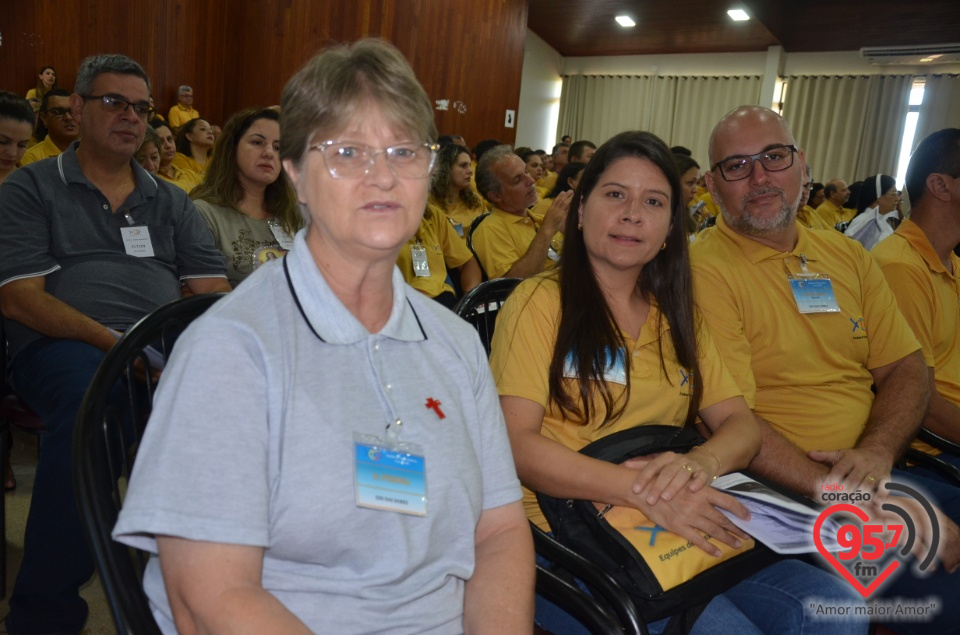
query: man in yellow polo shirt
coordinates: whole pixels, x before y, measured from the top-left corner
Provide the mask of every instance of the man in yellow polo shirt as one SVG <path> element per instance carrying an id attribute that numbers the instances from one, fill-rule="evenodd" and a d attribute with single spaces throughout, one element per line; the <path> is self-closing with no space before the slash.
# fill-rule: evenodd
<path id="1" fill-rule="evenodd" d="M 763 446 L 750 469 L 820 502 L 823 487 L 842 485 L 844 492 L 862 491 L 872 493 L 890 476 L 921 488 L 939 504 L 941 568 L 926 578 L 908 570 L 881 590 L 883 597 L 939 597 L 942 611 L 924 632 L 950 632 L 960 621 L 960 603 L 941 600 L 960 596 L 960 576 L 948 574 L 960 564 L 960 488 L 892 469 L 918 429 L 928 402 L 927 373 L 918 344 L 878 266 L 859 244 L 836 232 L 810 230 L 795 221 L 805 175 L 805 156 L 783 118 L 770 109 L 743 105 L 722 118 L 710 138 L 710 169 L 705 180 L 721 210 L 716 227 L 703 230 L 690 250 L 698 304 L 728 367 L 762 426 Z M 932 532 L 923 530 L 921 540 L 932 541 Z M 876 504 L 870 513 L 882 513 Z"/>
<path id="2" fill-rule="evenodd" d="M 200 114 L 193 106 L 194 93 L 191 86 L 183 85 L 178 88 L 178 103 L 171 108 L 168 115 L 168 122 L 175 133 L 186 123 L 194 119 L 200 118 Z"/>
<path id="3" fill-rule="evenodd" d="M 20 161 L 20 165 L 24 166 L 40 160 L 60 155 L 74 141 L 79 138 L 80 130 L 79 125 L 72 115 L 69 93 L 62 89 L 53 89 L 44 95 L 38 117 L 47 129 L 47 135 L 41 142 L 28 149 Z"/>
<path id="4" fill-rule="evenodd" d="M 481 222 L 471 237 L 472 246 L 484 271 L 489 278 L 509 277 L 526 278 L 538 273 L 552 264 L 556 257 L 550 255 L 551 245 L 555 234 L 563 229 L 573 192 L 558 194 L 539 227 L 529 215 L 527 208 L 539 201 L 534 179 L 526 173 L 526 166 L 509 145 L 500 145 L 486 152 L 479 161 L 476 176 L 478 190 L 494 207 L 491 215 Z"/>
<path id="5" fill-rule="evenodd" d="M 960 258 L 953 251 L 960 239 L 960 129 L 952 128 L 934 133 L 922 141 L 911 158 L 906 177 L 906 184 L 912 207 L 910 217 L 902 221 L 895 233 L 877 244 L 872 251 L 898 301 L 898 305 L 920 342 L 928 369 L 930 396 L 930 405 L 923 422 L 924 427 L 956 443 L 960 443 Z M 941 453 L 942 459 L 960 466 L 960 457 Z M 914 446 L 925 451 L 932 451 L 929 446 L 915 442 Z"/>
<path id="6" fill-rule="evenodd" d="M 849 222 L 856 214 L 856 209 L 846 208 L 845 206 L 850 196 L 850 190 L 846 182 L 841 179 L 831 179 L 824 187 L 825 200 L 815 210 L 827 227 L 834 228 L 839 222 Z"/>
<path id="7" fill-rule="evenodd" d="M 764 444 L 749 469 L 819 501 L 823 486 L 841 484 L 844 492 L 864 491 L 875 494 L 879 485 L 891 476 L 923 488 L 939 505 L 941 567 L 934 575 L 921 578 L 909 570 L 882 589 L 883 596 L 960 598 L 960 576 L 947 574 L 960 564 L 960 488 L 892 469 L 916 432 L 928 406 L 927 373 L 919 346 L 877 264 L 859 244 L 835 232 L 810 230 L 796 222 L 806 164 L 804 154 L 783 118 L 770 109 L 743 105 L 722 118 L 710 137 L 710 170 L 705 181 L 721 211 L 716 226 L 700 232 L 691 253 L 698 304 L 727 365 L 761 424 Z M 960 622 L 960 603 L 939 602 L 944 608 L 926 632 L 946 632 Z M 920 538 L 931 541 L 930 531 Z"/>

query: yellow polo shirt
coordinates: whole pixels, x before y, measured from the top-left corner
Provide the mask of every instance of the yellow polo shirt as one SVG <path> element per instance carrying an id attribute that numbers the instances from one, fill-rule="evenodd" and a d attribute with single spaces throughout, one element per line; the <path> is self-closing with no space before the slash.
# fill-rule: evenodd
<path id="1" fill-rule="evenodd" d="M 833 227 L 828 227 L 823 221 L 819 214 L 817 214 L 815 209 L 808 205 L 804 205 L 798 212 L 796 221 L 809 229 L 833 229 Z"/>
<path id="2" fill-rule="evenodd" d="M 867 422 L 873 401 L 871 371 L 909 355 L 921 347 L 897 307 L 895 298 L 873 258 L 857 243 L 837 232 L 813 231 L 798 224 L 798 243 L 790 253 L 779 252 L 731 230 L 720 215 L 716 226 L 702 231 L 690 249 L 697 300 L 726 363 L 754 411 L 804 451 L 854 448 Z M 800 254 L 806 257 L 809 272 L 829 275 L 840 312 L 800 314 L 787 275 L 800 273 Z"/>
<path id="3" fill-rule="evenodd" d="M 202 165 L 195 159 L 192 157 L 179 152 L 177 152 L 171 164 L 175 168 L 189 171 L 201 176 L 201 179 L 206 174 L 209 163 L 209 156 L 207 163 Z"/>
<path id="4" fill-rule="evenodd" d="M 463 240 L 457 235 L 450 221 L 441 209 L 428 205 L 420 225 L 415 235 L 401 248 L 397 261 L 398 267 L 409 285 L 431 298 L 435 297 L 446 291 L 453 293 L 454 289 L 447 282 L 447 269 L 460 267 L 473 257 Z M 429 269 L 430 276 L 418 277 L 414 274 L 412 248 L 417 246 L 424 248 Z"/>
<path id="5" fill-rule="evenodd" d="M 48 135 L 42 141 L 28 149 L 21 159 L 20 164 L 22 166 L 47 158 L 59 156 L 62 152 L 56 145 Z"/>
<path id="6" fill-rule="evenodd" d="M 538 180 L 536 184 L 539 188 L 543 188 L 544 192 L 543 196 L 552 192 L 556 184 L 559 174 L 556 172 L 550 171 L 546 171 L 544 175 Z"/>
<path id="7" fill-rule="evenodd" d="M 199 112 L 193 108 L 186 108 L 177 102 L 169 111 L 168 122 L 173 129 L 178 129 L 188 122 L 194 119 L 200 118 Z"/>
<path id="8" fill-rule="evenodd" d="M 479 226 L 472 239 L 474 249 L 486 275 L 491 279 L 502 277 L 526 253 L 538 230 L 538 224 L 528 215 L 516 215 L 494 208 L 491 214 Z M 544 269 L 551 267 L 555 262 L 548 256 L 544 265 Z M 555 235 L 552 245 L 555 252 L 560 253 Z"/>
<path id="9" fill-rule="evenodd" d="M 428 198 L 428 204 L 442 211 L 457 224 L 461 225 L 463 234 L 462 238 L 465 242 L 467 234 L 474 219 L 486 211 L 483 199 L 478 194 L 477 197 L 480 202 L 479 206 L 473 207 L 469 206 L 462 198 L 457 198 L 456 203 L 451 207 L 431 194 Z"/>
<path id="10" fill-rule="evenodd" d="M 855 209 L 837 206 L 827 199 L 814 211 L 821 217 L 824 224 L 829 228 L 835 228 L 836 224 L 843 222 L 849 222 L 856 216 L 857 210 Z"/>
<path id="11" fill-rule="evenodd" d="M 599 424 L 603 417 L 603 402 L 598 399 L 599 413 L 594 421 L 583 424 L 563 419 L 549 397 L 549 368 L 554 352 L 560 315 L 559 287 L 555 271 L 549 271 L 524 281 L 514 290 L 499 314 L 492 344 L 490 364 L 500 395 L 522 397 L 543 406 L 546 410 L 541 431 L 542 435 L 576 451 L 596 440 L 616 432 L 638 426 L 655 424 L 683 426 L 690 400 L 688 372 L 678 364 L 666 320 L 658 326 L 659 311 L 653 305 L 636 341 L 624 334 L 629 357 L 630 393 L 624 412 L 617 420 L 601 428 Z M 701 407 L 705 408 L 725 399 L 740 395 L 740 391 L 724 365 L 705 325 L 698 334 L 701 353 L 699 361 L 704 386 Z M 524 489 L 524 503 L 528 517 L 540 527 L 549 530 L 532 491 Z M 610 385 L 616 399 L 624 393 L 622 380 L 610 379 Z M 573 394 L 579 394 L 577 379 L 571 379 L 568 383 Z M 664 358 L 665 375 L 660 362 L 661 345 Z"/>
<path id="12" fill-rule="evenodd" d="M 553 203 L 555 199 L 553 198 L 545 198 L 541 197 L 528 211 L 528 213 L 538 225 L 542 223 L 545 216 L 550 207 Z"/>
<path id="13" fill-rule="evenodd" d="M 960 407 L 960 257 L 951 253 L 952 273 L 947 271 L 922 229 L 909 219 L 904 219 L 894 234 L 879 242 L 871 251 L 896 298 L 899 307 L 920 343 L 927 365 L 935 369 L 935 383 L 937 391 L 949 402 Z M 940 454 L 938 450 L 916 440 L 912 446 L 929 453 Z"/>
<path id="14" fill-rule="evenodd" d="M 188 193 L 202 181 L 202 176 L 190 170 L 181 169 L 171 164 L 173 171 L 173 176 L 167 176 L 158 172 L 157 176 L 168 182 L 173 183 Z"/>

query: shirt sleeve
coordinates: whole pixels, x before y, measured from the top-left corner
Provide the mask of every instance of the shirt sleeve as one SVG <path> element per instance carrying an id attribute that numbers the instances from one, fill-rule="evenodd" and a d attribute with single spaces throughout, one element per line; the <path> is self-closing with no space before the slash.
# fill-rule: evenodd
<path id="1" fill-rule="evenodd" d="M 210 230 L 192 201 L 178 189 L 176 191 L 183 196 L 183 207 L 179 213 L 179 222 L 175 232 L 177 269 L 179 279 L 209 277 L 226 277 L 224 256 L 217 248 Z M 175 186 L 163 184 L 175 190 Z"/>
<path id="2" fill-rule="evenodd" d="M 491 279 L 503 277 L 520 258 L 523 254 L 517 252 L 514 241 L 505 225 L 497 219 L 488 216 L 477 228 L 472 237 L 473 247 L 487 276 Z"/>
<path id="3" fill-rule="evenodd" d="M 901 262 L 889 262 L 881 267 L 886 280 L 897 301 L 898 306 L 920 344 L 927 366 L 934 367 L 934 339 L 932 328 L 936 318 L 934 314 L 935 296 L 930 284 L 929 272 L 919 270 L 914 266 Z"/>
<path id="4" fill-rule="evenodd" d="M 547 301 L 551 288 L 539 288 L 534 285 L 550 285 L 555 284 L 538 277 L 521 284 L 510 296 L 498 315 L 496 328 L 492 342 L 490 364 L 499 394 L 503 396 L 516 396 L 531 400 L 547 409 L 549 400 L 549 368 L 553 357 L 559 314 L 559 298 L 554 302 Z"/>
<path id="5" fill-rule="evenodd" d="M 920 349 L 920 344 L 897 305 L 897 300 L 886 281 L 880 267 L 869 253 L 859 248 L 863 261 L 862 285 L 864 316 L 869 338 L 869 352 L 866 365 L 869 370 L 876 369 L 899 360 Z"/>
<path id="6" fill-rule="evenodd" d="M 736 299 L 732 290 L 722 274 L 705 262 L 705 258 L 695 258 L 693 267 L 695 296 L 698 308 L 706 324 L 723 361 L 750 407 L 755 408 L 756 382 L 752 369 L 752 353 L 744 328 L 743 316 L 738 309 Z"/>
<path id="7" fill-rule="evenodd" d="M 51 253 L 50 214 L 44 207 L 38 178 L 40 169 L 24 169 L 14 170 L 0 188 L 0 222 L 4 230 L 0 233 L 0 286 L 19 279 L 44 276 L 59 269 L 60 265 Z M 57 187 L 61 185 L 59 179 L 46 187 Z"/>
<path id="8" fill-rule="evenodd" d="M 728 370 L 707 325 L 701 321 L 698 329 L 697 336 L 699 352 L 698 360 L 702 377 L 703 395 L 700 405 L 701 410 L 727 399 L 740 396 L 742 392 Z"/>
<path id="9" fill-rule="evenodd" d="M 138 453 L 125 504 L 113 535 L 121 542 L 156 553 L 154 536 L 160 534 L 213 542 L 269 546 L 268 405 L 267 386 L 262 353 L 251 336 L 217 320 L 202 317 L 181 337 L 163 374 L 146 431 Z"/>

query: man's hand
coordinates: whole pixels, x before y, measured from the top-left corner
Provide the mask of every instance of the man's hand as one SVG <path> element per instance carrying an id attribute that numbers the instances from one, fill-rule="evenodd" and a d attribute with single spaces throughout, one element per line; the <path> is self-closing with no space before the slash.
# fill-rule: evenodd
<path id="1" fill-rule="evenodd" d="M 831 468 L 825 480 L 828 483 L 842 483 L 845 491 L 853 492 L 861 489 L 872 494 L 878 493 L 881 482 L 889 479 L 895 458 L 878 448 L 862 448 L 828 451 L 812 451 L 808 453 L 809 458 Z"/>
<path id="2" fill-rule="evenodd" d="M 570 207 L 570 203 L 574 192 L 571 190 L 558 194 L 544 216 L 540 231 L 547 231 L 551 237 L 558 232 L 563 230 L 565 225 Z"/>

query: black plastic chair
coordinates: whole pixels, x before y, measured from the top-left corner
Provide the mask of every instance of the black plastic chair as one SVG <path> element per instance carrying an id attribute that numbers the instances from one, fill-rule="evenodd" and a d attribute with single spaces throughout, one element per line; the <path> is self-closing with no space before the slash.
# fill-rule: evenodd
<path id="1" fill-rule="evenodd" d="M 935 472 L 947 480 L 951 481 L 953 485 L 960 487 L 960 469 L 938 457 L 913 448 L 908 448 L 903 458 L 909 463 L 920 466 Z M 941 451 L 960 456 L 960 445 L 922 427 L 917 434 L 918 439 Z"/>
<path id="2" fill-rule="evenodd" d="M 158 308 L 129 329 L 105 357 L 94 376 L 81 404 L 73 439 L 73 482 L 81 516 L 117 630 L 122 635 L 159 635 L 160 631 L 152 616 L 141 582 L 148 555 L 113 541 L 111 532 L 117 520 L 136 451 L 150 413 L 155 382 L 143 380 L 151 375 L 153 366 L 144 350 L 151 346 L 167 360 L 177 338 L 186 326 L 225 294 L 206 294 L 180 299 Z M 123 387 L 124 399 L 117 403 L 118 384 Z"/>
<path id="3" fill-rule="evenodd" d="M 458 301 L 453 310 L 459 316 L 471 324 L 478 332 L 488 357 L 498 311 L 521 279 L 517 278 L 499 278 L 483 282 L 472 289 Z"/>

